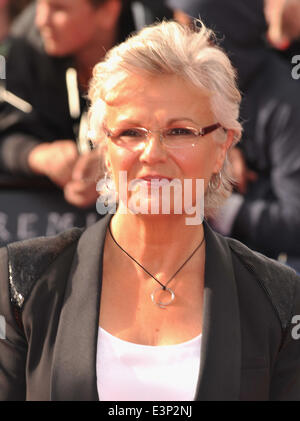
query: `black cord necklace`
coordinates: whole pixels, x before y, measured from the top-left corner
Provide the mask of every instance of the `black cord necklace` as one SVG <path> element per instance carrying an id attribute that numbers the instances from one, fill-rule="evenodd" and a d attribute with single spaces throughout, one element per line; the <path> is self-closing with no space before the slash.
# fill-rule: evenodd
<path id="1" fill-rule="evenodd" d="M 173 302 L 174 298 L 175 298 L 175 294 L 172 289 L 168 288 L 167 286 L 175 277 L 180 271 L 188 262 L 202 245 L 204 241 L 204 235 L 199 245 L 195 249 L 192 253 L 184 262 L 165 284 L 165 285 L 156 278 L 122 247 L 116 240 L 112 234 L 110 224 L 108 225 L 110 235 L 115 244 L 131 259 L 140 267 L 151 277 L 158 283 L 162 286 L 157 288 L 151 293 L 151 298 L 154 304 L 164 309 L 168 305 Z M 171 296 L 170 300 L 166 302 L 156 301 L 155 297 L 156 293 L 161 290 L 167 291 Z"/>

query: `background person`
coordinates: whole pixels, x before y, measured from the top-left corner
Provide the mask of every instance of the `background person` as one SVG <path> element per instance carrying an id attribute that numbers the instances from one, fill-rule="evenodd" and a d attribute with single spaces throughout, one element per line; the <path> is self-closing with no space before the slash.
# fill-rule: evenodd
<path id="1" fill-rule="evenodd" d="M 5 39 L 9 31 L 9 17 L 8 8 L 7 6 L 8 0 L 2 0 L 0 3 L 0 44 Z M 1 47 L 1 51 L 2 53 L 2 49 Z"/>
<path id="2" fill-rule="evenodd" d="M 291 269 L 250 250 L 239 242 L 214 233 L 206 221 L 197 225 L 186 225 L 186 212 L 165 214 L 159 209 L 158 214 L 122 212 L 128 208 L 120 194 L 117 212 L 102 219 L 85 231 L 74 229 L 52 238 L 42 238 L 14 244 L 0 250 L 0 312 L 6 319 L 7 340 L 0 340 L 0 400 L 7 400 L 190 400 L 300 400 L 300 340 L 296 341 L 293 317 L 300 312 L 300 280 Z M 105 60 L 96 65 L 90 91 L 90 136 L 103 155 L 103 159 L 117 186 L 120 172 L 126 170 L 128 182 L 138 179 L 150 188 L 152 179 L 205 180 L 205 217 L 209 216 L 229 193 L 227 152 L 240 137 L 241 127 L 238 121 L 240 95 L 235 82 L 235 73 L 226 55 L 212 43 L 212 33 L 203 26 L 194 29 L 171 22 L 164 22 L 145 29 L 108 53 Z M 149 208 L 151 201 L 151 189 L 140 200 Z M 126 184 L 126 191 L 129 198 L 135 193 Z"/>
<path id="3" fill-rule="evenodd" d="M 2 55 L 2 48 L 4 48 L 1 44 L 2 41 L 5 40 L 9 32 L 11 24 L 14 20 L 21 12 L 32 0 L 1 0 L 0 3 L 0 50 Z"/>
<path id="4" fill-rule="evenodd" d="M 279 52 L 281 56 L 287 58 L 290 64 L 293 57 L 300 54 L 300 0 L 265 0 L 265 12 L 268 25 L 268 34 L 267 32 L 268 39 L 272 46 Z"/>
<path id="5" fill-rule="evenodd" d="M 1 169 L 13 174 L 35 174 L 45 176 L 63 189 L 66 200 L 77 206 L 82 207 L 95 203 L 97 196 L 95 179 L 99 176 L 99 168 L 95 168 L 95 164 L 98 160 L 94 153 L 82 156 L 78 156 L 78 151 L 74 138 L 78 137 L 78 128 L 80 118 L 86 106 L 84 97 L 93 66 L 104 56 L 105 52 L 135 29 L 135 23 L 130 7 L 130 2 L 117 0 L 38 0 L 35 20 L 36 28 L 33 24 L 34 6 L 25 13 L 12 32 L 18 36 L 13 40 L 7 60 L 7 90 L 31 104 L 32 112 L 26 114 L 8 106 L 3 111 L 1 126 L 0 151 Z M 78 76 L 78 86 L 73 87 L 73 93 L 67 92 L 66 73 L 68 68 L 75 68 Z M 77 108 L 72 115 L 67 95 L 77 95 Z M 151 14 L 150 19 L 156 20 Z"/>
<path id="6" fill-rule="evenodd" d="M 36 223 L 27 224 L 26 232 L 35 232 L 37 236 L 53 232 L 48 226 L 52 215 L 61 220 L 57 227 L 66 226 L 64 219 L 78 226 L 84 226 L 90 215 L 97 218 L 95 203 L 98 196 L 96 189 L 96 182 L 103 172 L 97 151 L 80 154 L 78 150 L 86 140 L 85 124 L 86 92 L 93 67 L 115 43 L 123 40 L 133 31 L 158 19 L 172 17 L 172 11 L 165 7 L 152 7 L 128 0 L 39 0 L 26 10 L 14 25 L 9 43 L 6 70 L 6 89 L 19 98 L 16 106 L 15 97 L 13 103 L 3 102 L 0 106 L 0 203 L 0 244 L 19 239 L 24 239 L 18 228 L 22 215 L 29 215 Z"/>
<path id="7" fill-rule="evenodd" d="M 299 140 L 300 126 L 299 115 L 300 89 L 298 81 L 291 78 L 292 66 L 272 51 L 266 43 L 267 24 L 264 13 L 264 2 L 260 0 L 204 0 L 179 2 L 174 0 L 170 4 L 183 7 L 186 12 L 193 16 L 200 15 L 204 22 L 216 30 L 220 44 L 225 48 L 238 72 L 238 83 L 243 95 L 241 110 L 244 131 L 242 141 L 239 148 L 233 151 L 233 169 L 237 179 L 236 194 L 231 197 L 222 210 L 222 215 L 214 222 L 217 229 L 224 234 L 238 239 L 254 249 L 274 258 L 282 257 L 300 271 L 300 244 L 298 240 L 300 233 L 300 147 Z"/>

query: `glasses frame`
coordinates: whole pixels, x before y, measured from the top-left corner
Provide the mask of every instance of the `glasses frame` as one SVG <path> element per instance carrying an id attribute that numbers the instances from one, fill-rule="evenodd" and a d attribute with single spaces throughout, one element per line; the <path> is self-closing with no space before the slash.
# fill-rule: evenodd
<path id="1" fill-rule="evenodd" d="M 169 149 L 178 149 L 183 148 L 188 146 L 193 147 L 197 146 L 195 144 L 179 146 L 170 146 L 165 144 L 164 139 L 164 132 L 166 129 L 155 130 L 151 130 L 141 127 L 132 127 L 131 129 L 137 129 L 142 131 L 145 133 L 145 137 L 149 142 L 149 136 L 159 132 L 160 143 L 164 146 Z M 195 134 L 195 138 L 202 137 L 222 127 L 226 131 L 226 129 L 221 126 L 221 123 L 215 123 L 200 129 L 196 129 L 193 127 L 184 127 L 187 129 L 191 129 L 198 132 Z M 113 143 L 120 147 L 124 147 L 126 148 L 126 144 L 122 145 L 119 143 L 117 139 L 119 135 L 114 135 L 113 132 L 104 126 L 103 129 L 106 136 L 111 139 Z M 127 145 L 128 148 L 130 149 L 129 145 Z"/>

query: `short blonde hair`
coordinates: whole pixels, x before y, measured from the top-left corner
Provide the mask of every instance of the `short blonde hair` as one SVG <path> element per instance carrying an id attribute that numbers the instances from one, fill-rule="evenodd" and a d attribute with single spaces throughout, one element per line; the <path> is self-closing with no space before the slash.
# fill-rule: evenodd
<path id="1" fill-rule="evenodd" d="M 124 42 L 110 50 L 106 55 L 104 61 L 97 64 L 94 69 L 89 91 L 89 99 L 91 104 L 89 112 L 90 135 L 91 141 L 99 141 L 103 136 L 101 123 L 105 116 L 105 103 L 118 93 L 117 87 L 132 76 L 145 74 L 155 76 L 168 75 L 177 75 L 187 80 L 202 90 L 208 92 L 213 114 L 221 126 L 234 132 L 234 145 L 240 138 L 242 129 L 238 119 L 241 96 L 236 84 L 236 74 L 226 54 L 215 43 L 215 37 L 213 32 L 204 26 L 198 19 L 192 27 L 172 21 L 164 21 L 142 29 L 138 34 L 131 36 Z M 207 190 L 205 199 L 205 215 L 210 216 L 230 194 L 232 189 L 232 179 L 229 173 L 229 165 L 227 155 L 220 174 L 214 174 Z M 225 142 L 227 138 L 221 128 L 214 133 L 214 140 L 218 142 Z M 218 188 L 211 188 L 215 184 L 220 184 Z M 221 183 L 215 183 L 220 176 Z"/>

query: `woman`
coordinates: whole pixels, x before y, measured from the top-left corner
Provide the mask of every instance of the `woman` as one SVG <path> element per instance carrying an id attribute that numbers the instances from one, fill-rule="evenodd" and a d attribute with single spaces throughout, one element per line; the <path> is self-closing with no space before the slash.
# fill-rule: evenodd
<path id="1" fill-rule="evenodd" d="M 237 120 L 240 96 L 235 84 L 234 72 L 227 57 L 212 41 L 212 33 L 203 26 L 190 29 L 173 22 L 166 22 L 145 29 L 108 53 L 105 61 L 96 65 L 90 91 L 90 139 L 104 155 L 107 170 L 117 189 L 118 208 L 113 216 L 109 214 L 85 231 L 74 229 L 52 238 L 42 238 L 9 245 L 0 255 L 1 313 L 5 319 L 5 339 L 0 341 L 0 399 L 60 400 L 300 400 L 300 342 L 297 338 L 297 316 L 300 312 L 299 280 L 293 271 L 251 251 L 237 241 L 213 233 L 206 221 L 190 220 L 192 210 L 202 209 L 201 185 L 205 193 L 204 202 L 205 217 L 209 216 L 228 194 L 230 177 L 226 158 L 228 150 L 240 138 L 241 128 Z M 182 189 L 171 188 L 169 213 L 163 207 L 169 193 L 156 185 L 163 180 L 166 185 L 175 181 Z M 181 202 L 188 205 L 179 213 L 177 204 Z"/>

